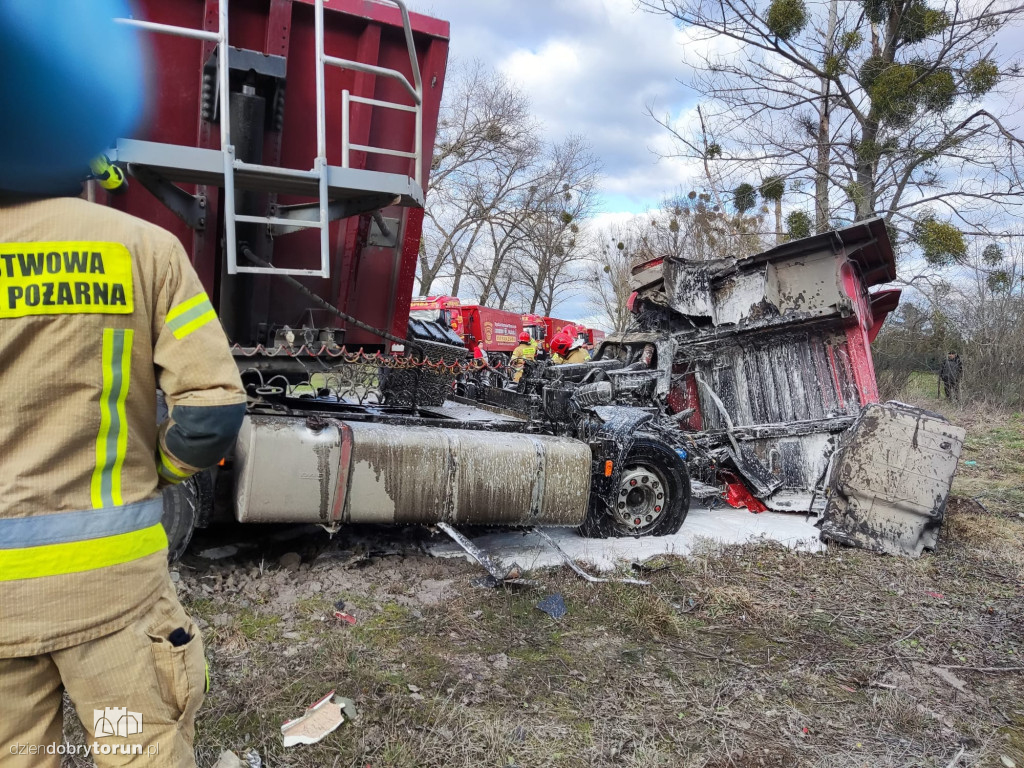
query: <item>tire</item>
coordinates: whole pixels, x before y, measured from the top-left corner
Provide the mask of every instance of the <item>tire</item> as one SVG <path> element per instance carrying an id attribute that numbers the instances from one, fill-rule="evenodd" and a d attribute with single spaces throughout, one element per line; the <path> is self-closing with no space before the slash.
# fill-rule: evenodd
<path id="1" fill-rule="evenodd" d="M 162 521 L 168 540 L 168 562 L 175 562 L 185 553 L 191 540 L 197 521 L 209 518 L 213 503 L 213 483 L 209 473 L 203 472 L 177 485 L 165 487 L 163 491 L 163 510 Z"/>
<path id="2" fill-rule="evenodd" d="M 579 530 L 583 536 L 594 538 L 662 536 L 677 533 L 687 517 L 691 498 L 689 476 L 685 463 L 672 448 L 657 440 L 641 436 L 636 438 L 623 463 L 619 483 L 608 498 L 592 494 L 586 519 Z M 657 497 L 663 490 L 664 499 Z"/>

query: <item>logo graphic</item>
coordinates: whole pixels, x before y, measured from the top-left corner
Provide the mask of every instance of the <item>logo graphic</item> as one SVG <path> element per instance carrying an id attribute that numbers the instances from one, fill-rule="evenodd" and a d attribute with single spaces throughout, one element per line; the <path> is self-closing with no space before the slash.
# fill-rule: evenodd
<path id="1" fill-rule="evenodd" d="M 141 713 L 128 711 L 125 707 L 107 707 L 103 709 L 94 709 L 94 738 L 100 738 L 114 736 L 126 737 L 132 735 L 142 733 L 143 727 L 142 723 L 143 717 Z"/>
<path id="2" fill-rule="evenodd" d="M 490 321 L 485 321 L 484 326 L 484 339 L 486 343 L 491 343 L 493 336 L 493 323 Z"/>

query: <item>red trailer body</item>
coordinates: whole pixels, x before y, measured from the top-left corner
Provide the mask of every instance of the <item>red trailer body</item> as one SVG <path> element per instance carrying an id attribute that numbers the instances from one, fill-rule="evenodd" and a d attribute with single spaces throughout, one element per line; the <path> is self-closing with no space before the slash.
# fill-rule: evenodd
<path id="1" fill-rule="evenodd" d="M 218 43 L 143 30 L 144 42 L 150 52 L 148 116 L 132 141 L 119 140 L 113 159 L 157 171 L 157 182 L 135 183 L 124 197 L 97 192 L 104 202 L 172 230 L 184 243 L 231 339 L 243 346 L 273 343 L 274 328 L 338 327 L 338 340 L 350 346 L 379 345 L 382 340 L 314 307 L 301 293 L 265 274 L 227 274 L 224 256 L 224 188 L 211 173 L 177 167 L 139 151 L 146 141 L 197 149 L 220 150 Z M 228 12 L 232 142 L 238 160 L 274 168 L 311 169 L 317 155 L 315 17 L 314 0 L 231 0 Z M 327 166 L 342 166 L 342 132 L 346 126 L 352 147 L 347 168 L 381 173 L 380 179 L 419 177 L 426 188 L 446 67 L 449 23 L 410 13 L 415 52 L 422 80 L 422 165 L 419 175 L 408 157 L 359 151 L 358 145 L 406 152 L 416 146 L 415 113 L 377 104 L 351 103 L 344 126 L 342 90 L 355 97 L 408 105 L 411 97 L 397 80 L 374 73 L 328 66 L 324 68 Z M 302 277 L 304 284 L 344 312 L 404 338 L 424 213 L 416 204 L 359 206 L 331 195 L 331 205 L 349 205 L 330 214 L 330 277 Z M 367 0 L 332 0 L 322 15 L 326 55 L 399 71 L 412 81 L 413 73 L 399 8 Z M 238 224 L 237 239 L 275 268 L 314 269 L 320 266 L 320 242 L 318 229 L 287 229 L 252 222 Z M 218 0 L 137 0 L 134 19 L 209 32 L 218 30 Z M 313 197 L 294 184 L 245 186 L 238 174 L 237 213 L 271 217 L 293 205 L 308 204 Z M 146 190 L 163 184 L 164 202 Z M 187 215 L 172 213 L 171 198 Z"/>

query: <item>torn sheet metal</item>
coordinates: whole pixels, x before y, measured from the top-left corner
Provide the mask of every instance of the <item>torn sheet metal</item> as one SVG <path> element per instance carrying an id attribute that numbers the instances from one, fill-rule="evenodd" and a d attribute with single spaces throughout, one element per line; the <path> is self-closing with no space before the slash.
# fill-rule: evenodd
<path id="1" fill-rule="evenodd" d="M 543 529 L 535 528 L 534 532 L 544 540 L 562 557 L 564 562 L 576 573 L 589 582 L 594 583 L 620 583 L 637 585 L 642 586 L 650 586 L 650 582 L 637 579 L 625 578 L 607 578 L 595 577 L 579 567 L 569 554 L 549 535 Z"/>
<path id="2" fill-rule="evenodd" d="M 834 231 L 788 242 L 749 257 L 711 261 L 694 261 L 672 256 L 633 269 L 631 306 L 641 329 L 669 334 L 679 345 L 671 361 L 659 355 L 658 366 L 671 369 L 671 388 L 666 401 L 670 415 L 679 413 L 679 424 L 719 467 L 735 470 L 738 482 L 766 508 L 781 511 L 810 511 L 821 503 L 829 462 L 840 437 L 857 419 L 863 406 L 879 401 L 870 345 L 887 313 L 898 304 L 899 292 L 891 289 L 872 295 L 868 289 L 896 278 L 895 259 L 883 220 L 873 219 Z"/>
<path id="3" fill-rule="evenodd" d="M 487 553 L 478 547 L 469 539 L 452 526 L 441 521 L 437 526 L 443 531 L 465 551 L 486 569 L 494 581 L 495 585 L 508 583 L 521 584 L 532 584 L 532 582 L 522 579 L 522 568 L 514 562 L 504 567 L 499 565 L 489 557 Z"/>
<path id="4" fill-rule="evenodd" d="M 567 613 L 567 607 L 560 592 L 543 598 L 535 607 L 556 620 L 564 617 Z"/>
<path id="5" fill-rule="evenodd" d="M 965 436 L 965 430 L 951 424 L 938 414 L 900 403 L 867 405 L 852 430 L 844 437 L 829 484 L 830 497 L 819 526 L 823 540 L 889 553 L 918 557 L 923 550 L 935 548 L 953 478 Z"/>

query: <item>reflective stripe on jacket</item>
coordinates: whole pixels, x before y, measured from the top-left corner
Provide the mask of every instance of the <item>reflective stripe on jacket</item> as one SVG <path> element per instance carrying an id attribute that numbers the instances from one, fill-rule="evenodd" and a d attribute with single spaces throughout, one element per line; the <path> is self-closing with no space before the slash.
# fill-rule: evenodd
<path id="1" fill-rule="evenodd" d="M 63 648 L 121 629 L 147 610 L 167 583 L 166 538 L 159 521 L 162 504 L 160 486 L 192 475 L 220 445 L 210 438 L 204 413 L 243 408 L 245 394 L 225 334 L 182 245 L 170 232 L 119 211 L 76 198 L 49 198 L 0 205 L 0 383 L 5 409 L 0 431 L 0 657 L 35 655 Z M 161 431 L 156 420 L 156 388 L 163 390 L 171 415 Z M 187 434 L 174 426 L 176 410 Z M 188 441 L 198 435 L 198 448 Z"/>
<path id="2" fill-rule="evenodd" d="M 0 519 L 0 581 L 10 581 L 89 571 L 131 561 L 161 551 L 167 547 L 167 537 L 160 522 L 163 510 L 162 497 L 115 507 Z"/>
<path id="3" fill-rule="evenodd" d="M 511 355 L 512 359 L 528 359 L 532 360 L 536 358 L 538 348 L 535 342 L 528 343 L 530 344 L 519 343 L 516 348 L 512 351 Z"/>

